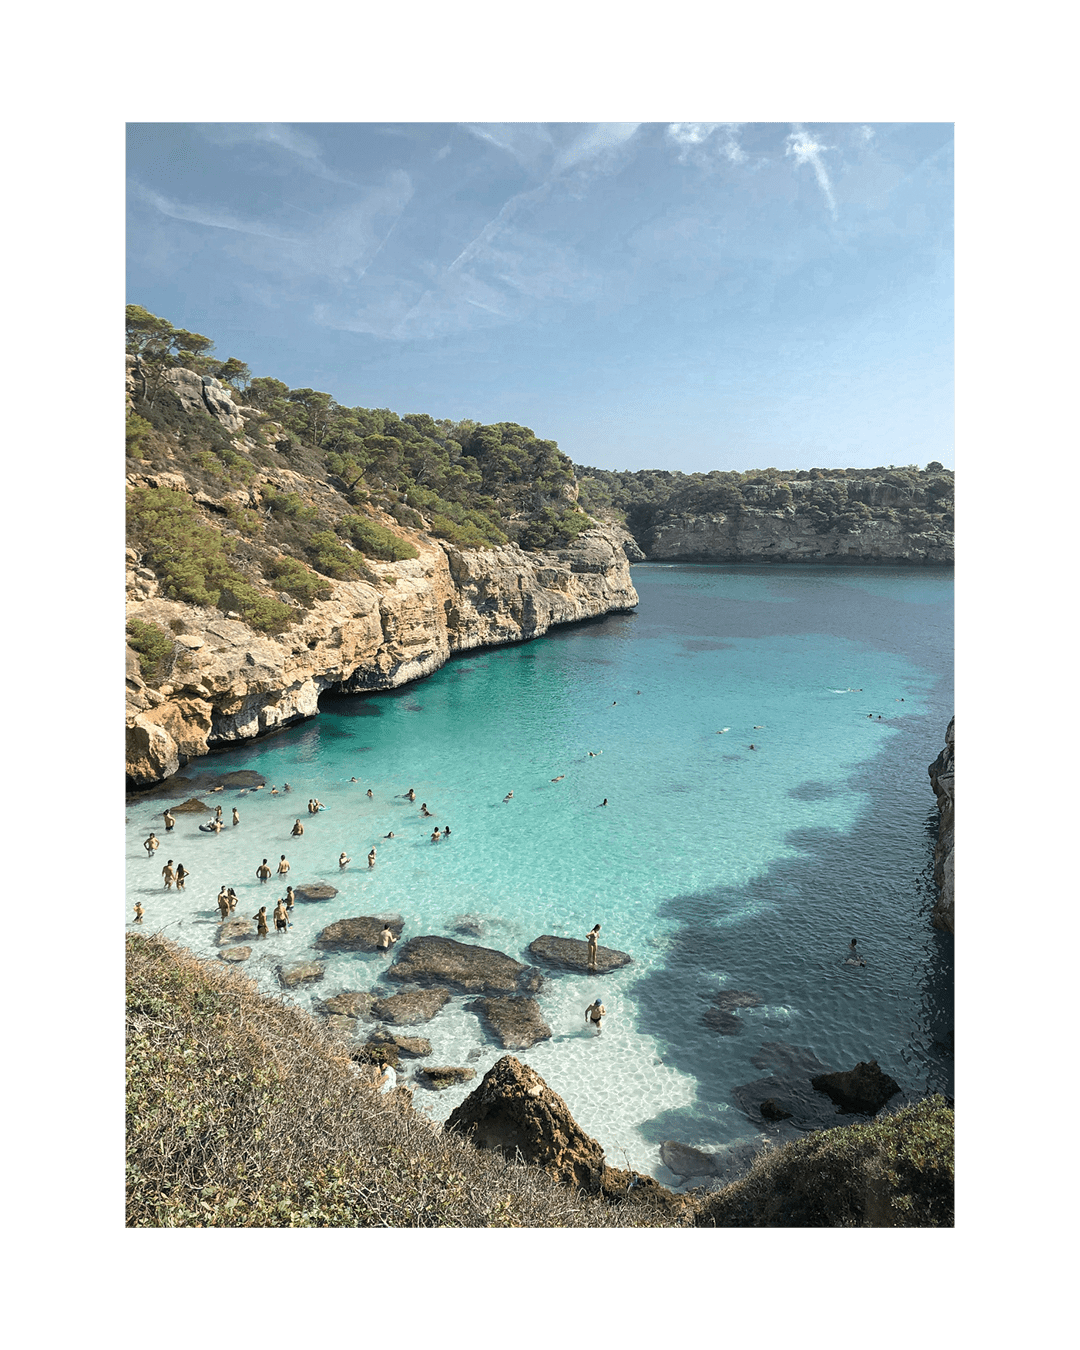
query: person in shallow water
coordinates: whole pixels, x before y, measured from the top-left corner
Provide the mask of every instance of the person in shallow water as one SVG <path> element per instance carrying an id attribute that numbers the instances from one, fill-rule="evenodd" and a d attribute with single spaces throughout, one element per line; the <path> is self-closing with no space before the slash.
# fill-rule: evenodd
<path id="1" fill-rule="evenodd" d="M 586 1008 L 585 1013 L 585 1021 L 591 1022 L 597 1033 L 601 1034 L 601 1019 L 606 1014 L 606 1010 L 598 996 L 593 1003 Z"/>
<path id="2" fill-rule="evenodd" d="M 850 941 L 846 963 L 849 964 L 865 966 L 865 961 L 857 950 L 857 939 L 853 938 Z"/>
<path id="3" fill-rule="evenodd" d="M 377 945 L 380 950 L 388 952 L 391 946 L 395 943 L 397 939 L 390 928 L 387 924 L 380 933 L 377 941 Z"/>
<path id="4" fill-rule="evenodd" d="M 291 911 L 294 907 L 295 903 L 295 898 L 293 886 L 287 886 L 286 891 L 285 902 L 287 910 Z"/>
<path id="5" fill-rule="evenodd" d="M 370 799 L 373 799 L 373 791 L 369 788 L 366 792 L 366 796 Z"/>
<path id="6" fill-rule="evenodd" d="M 167 832 L 171 831 L 175 825 L 175 819 L 169 810 L 166 810 L 163 814 L 163 818 L 166 831 Z"/>
<path id="7" fill-rule="evenodd" d="M 268 881 L 272 874 L 268 865 L 268 861 L 265 857 L 256 871 L 256 876 L 262 882 Z"/>
<path id="8" fill-rule="evenodd" d="M 374 868 L 376 861 L 376 849 L 374 846 L 368 853 L 367 858 L 369 868 Z"/>
<path id="9" fill-rule="evenodd" d="M 268 934 L 268 927 L 266 913 L 266 907 L 264 904 L 260 909 L 256 915 L 251 917 L 257 921 L 257 935 L 262 938 Z"/>
<path id="10" fill-rule="evenodd" d="M 415 800 L 415 791 L 411 788 L 404 794 L 405 798 L 411 802 Z"/>
<path id="11" fill-rule="evenodd" d="M 190 873 L 187 869 L 185 869 L 182 863 L 178 863 L 176 869 L 176 889 L 179 891 L 184 889 L 185 882 Z"/>
<path id="12" fill-rule="evenodd" d="M 342 850 L 338 862 L 339 868 L 343 869 L 352 859 Z"/>
<path id="13" fill-rule="evenodd" d="M 281 855 L 277 870 L 277 875 L 283 877 L 287 875 L 290 870 L 290 865 L 285 855 Z"/>
<path id="14" fill-rule="evenodd" d="M 287 910 L 283 900 L 280 898 L 274 910 L 274 916 L 277 933 L 285 932 L 286 928 L 290 925 L 290 920 L 288 919 Z"/>
<path id="15" fill-rule="evenodd" d="M 134 906 L 134 922 L 142 924 L 144 912 L 142 904 L 141 903 L 136 902 Z"/>
<path id="16" fill-rule="evenodd" d="M 586 935 L 587 949 L 587 968 L 595 973 L 596 967 L 598 936 L 601 926 L 598 922 L 591 931 Z"/>
<path id="17" fill-rule="evenodd" d="M 290 833 L 294 836 L 301 836 L 304 832 L 304 828 L 298 817 Z"/>
<path id="18" fill-rule="evenodd" d="M 148 837 L 144 842 L 143 847 L 147 850 L 148 857 L 152 857 L 159 846 L 159 841 L 154 833 L 151 831 Z"/>
<path id="19" fill-rule="evenodd" d="M 441 838 L 441 833 L 437 825 L 431 834 L 430 838 L 432 842 L 439 842 Z"/>
<path id="20" fill-rule="evenodd" d="M 171 889 L 175 879 L 175 875 L 173 867 L 173 860 L 169 859 L 162 870 L 162 874 L 164 881 L 164 889 Z"/>
<path id="21" fill-rule="evenodd" d="M 234 826 L 240 824 L 239 815 L 236 807 L 232 807 L 232 823 Z"/>
<path id="22" fill-rule="evenodd" d="M 228 898 L 229 912 L 231 913 L 235 911 L 238 904 L 238 898 L 233 887 L 229 887 L 227 893 Z"/>
<path id="23" fill-rule="evenodd" d="M 223 886 L 217 898 L 217 903 L 222 921 L 226 921 L 230 912 L 230 903 L 228 894 L 225 887 Z"/>

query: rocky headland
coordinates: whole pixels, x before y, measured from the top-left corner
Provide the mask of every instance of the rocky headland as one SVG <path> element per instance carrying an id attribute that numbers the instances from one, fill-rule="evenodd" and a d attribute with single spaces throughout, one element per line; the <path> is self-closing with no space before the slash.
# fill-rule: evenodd
<path id="1" fill-rule="evenodd" d="M 939 833 L 934 858 L 934 878 L 939 893 L 931 916 L 934 926 L 945 932 L 954 933 L 954 717 L 947 727 L 945 746 L 935 761 L 929 766 L 928 771 L 939 806 Z"/>

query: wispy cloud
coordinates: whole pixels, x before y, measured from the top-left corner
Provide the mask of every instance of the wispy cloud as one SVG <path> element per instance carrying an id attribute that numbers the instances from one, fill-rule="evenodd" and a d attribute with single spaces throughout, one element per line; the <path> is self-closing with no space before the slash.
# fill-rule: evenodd
<path id="1" fill-rule="evenodd" d="M 800 124 L 793 124 L 794 130 L 787 138 L 786 155 L 795 155 L 796 165 L 811 164 L 833 219 L 837 219 L 837 211 L 829 176 L 821 157 L 823 153 L 830 148 L 817 142 L 811 133 L 807 132 Z"/>
<path id="2" fill-rule="evenodd" d="M 678 162 L 705 165 L 721 156 L 734 164 L 744 163 L 748 157 L 739 144 L 738 133 L 741 123 L 713 122 L 678 122 L 668 124 L 665 130 L 666 137 L 679 147 Z M 720 134 L 713 139 L 716 132 Z"/>
<path id="3" fill-rule="evenodd" d="M 318 144 L 314 137 L 290 125 L 281 123 L 238 123 L 234 124 L 203 124 L 200 129 L 206 138 L 219 145 L 258 144 L 272 146 L 300 160 L 308 171 L 325 180 L 341 184 L 354 185 L 354 180 L 340 174 L 326 164 Z"/>
<path id="4" fill-rule="evenodd" d="M 296 242 L 295 237 L 283 235 L 269 229 L 260 222 L 241 219 L 230 211 L 177 202 L 137 183 L 132 183 L 131 190 L 133 195 L 167 216 L 177 220 L 276 240 L 288 243 Z"/>

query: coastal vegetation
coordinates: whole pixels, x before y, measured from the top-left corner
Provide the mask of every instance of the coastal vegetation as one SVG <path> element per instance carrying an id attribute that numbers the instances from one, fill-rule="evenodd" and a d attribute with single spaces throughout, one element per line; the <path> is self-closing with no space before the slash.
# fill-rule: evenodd
<path id="1" fill-rule="evenodd" d="M 497 1151 L 478 1151 L 461 1136 L 443 1130 L 413 1108 L 407 1088 L 379 1095 L 367 1070 L 350 1060 L 348 1045 L 299 1008 L 259 994 L 251 982 L 226 966 L 202 961 L 158 935 L 127 936 L 127 1225 L 134 1227 L 365 1227 L 952 1226 L 953 1112 L 940 1096 L 862 1125 L 837 1127 L 763 1152 L 744 1179 L 714 1192 L 677 1197 L 650 1182 L 617 1198 L 574 1190 L 535 1166 L 505 1161 Z"/>

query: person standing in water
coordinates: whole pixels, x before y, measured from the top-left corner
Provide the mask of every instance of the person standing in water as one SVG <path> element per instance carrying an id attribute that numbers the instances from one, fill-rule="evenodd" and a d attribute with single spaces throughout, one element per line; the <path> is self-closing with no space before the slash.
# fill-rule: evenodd
<path id="1" fill-rule="evenodd" d="M 134 906 L 134 922 L 141 924 L 143 920 L 144 912 L 143 907 L 140 902 L 136 902 Z"/>
<path id="2" fill-rule="evenodd" d="M 366 796 L 370 799 L 373 799 L 373 791 L 369 788 L 366 792 Z"/>
<path id="3" fill-rule="evenodd" d="M 287 913 L 287 910 L 283 900 L 279 899 L 274 911 L 274 916 L 277 933 L 285 932 L 290 923 Z"/>
<path id="4" fill-rule="evenodd" d="M 148 837 L 144 842 L 143 847 L 147 850 L 148 857 L 152 858 L 154 853 L 159 848 L 159 841 L 152 830 Z"/>
<path id="5" fill-rule="evenodd" d="M 255 916 L 251 917 L 257 921 L 257 936 L 264 937 L 268 934 L 268 927 L 266 913 L 266 907 L 264 904 Z"/>
<path id="6" fill-rule="evenodd" d="M 277 875 L 283 877 L 287 875 L 290 870 L 290 865 L 285 855 L 281 855 L 277 870 Z"/>
<path id="7" fill-rule="evenodd" d="M 262 882 L 268 881 L 272 874 L 268 865 L 268 861 L 265 857 L 256 871 L 257 878 Z"/>
<path id="8" fill-rule="evenodd" d="M 238 898 L 233 887 L 229 887 L 227 893 L 229 913 L 233 913 L 236 909 L 238 904 Z"/>
<path id="9" fill-rule="evenodd" d="M 301 836 L 304 832 L 304 828 L 299 819 L 297 818 L 291 832 L 292 836 Z"/>
<path id="10" fill-rule="evenodd" d="M 295 898 L 294 891 L 292 886 L 287 886 L 285 900 L 286 907 L 288 911 L 292 911 L 295 904 Z"/>
<path id="11" fill-rule="evenodd" d="M 171 813 L 171 811 L 167 809 L 163 814 L 163 818 L 166 831 L 167 832 L 171 831 L 175 825 L 175 819 Z"/>
<path id="12" fill-rule="evenodd" d="M 225 887 L 223 886 L 217 898 L 217 902 L 222 922 L 226 921 L 230 912 L 230 903 L 228 894 Z"/>
<path id="13" fill-rule="evenodd" d="M 395 943 L 397 939 L 390 928 L 388 923 L 380 933 L 377 943 L 379 950 L 388 952 L 391 946 Z"/>
<path id="14" fill-rule="evenodd" d="M 164 881 L 164 889 L 171 889 L 175 879 L 175 875 L 173 867 L 173 860 L 169 859 L 162 870 L 162 874 Z"/>
<path id="15" fill-rule="evenodd" d="M 338 861 L 339 869 L 343 869 L 352 859 L 342 850 Z"/>
<path id="16" fill-rule="evenodd" d="M 595 973 L 596 967 L 598 936 L 601 927 L 599 923 L 586 935 L 587 949 L 587 966 L 588 970 Z"/>
<path id="17" fill-rule="evenodd" d="M 233 807 L 232 810 L 232 825 L 238 825 L 240 822 L 239 816 L 237 808 Z"/>
<path id="18" fill-rule="evenodd" d="M 585 1020 L 592 1023 L 598 1035 L 601 1033 L 601 1019 L 606 1014 L 606 1010 L 598 996 L 593 1003 L 586 1008 L 585 1013 Z"/>
<path id="19" fill-rule="evenodd" d="M 369 868 L 374 868 L 376 861 L 376 848 L 373 846 L 368 855 L 367 858 Z"/>
<path id="20" fill-rule="evenodd" d="M 185 882 L 190 873 L 187 869 L 185 869 L 182 863 L 177 863 L 175 876 L 176 882 L 176 889 L 179 891 L 183 890 Z"/>

